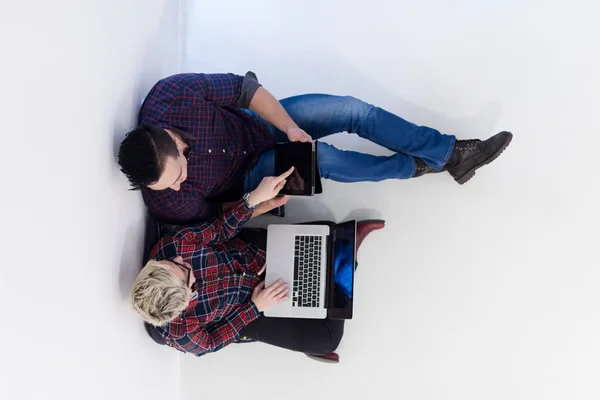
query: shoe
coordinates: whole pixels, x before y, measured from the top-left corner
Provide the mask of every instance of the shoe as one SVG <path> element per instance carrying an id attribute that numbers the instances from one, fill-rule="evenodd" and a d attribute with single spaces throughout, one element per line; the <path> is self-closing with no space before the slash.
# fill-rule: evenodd
<path id="1" fill-rule="evenodd" d="M 357 223 L 356 243 L 355 266 L 355 272 L 358 267 L 357 255 L 359 247 L 368 234 L 375 230 L 381 229 L 386 225 L 384 220 L 371 219 L 373 220 L 364 220 Z"/>
<path id="2" fill-rule="evenodd" d="M 503 131 L 484 141 L 478 140 L 462 140 L 456 141 L 455 147 L 445 167 L 458 184 L 464 184 L 474 176 L 477 169 L 494 161 L 506 148 L 510 143 L 513 136 L 511 132 Z"/>
<path id="3" fill-rule="evenodd" d="M 370 220 L 364 220 L 357 223 L 356 241 L 356 245 L 357 253 L 359 248 L 364 240 L 372 231 L 381 229 L 385 227 L 385 220 L 372 219 Z"/>
<path id="4" fill-rule="evenodd" d="M 425 174 L 432 173 L 437 173 L 443 171 L 444 169 L 440 170 L 442 171 L 437 171 L 432 168 L 424 162 L 421 158 L 415 157 L 415 171 L 412 177 L 414 178 L 419 177 Z"/>
<path id="5" fill-rule="evenodd" d="M 331 353 L 322 355 L 310 354 L 306 353 L 306 356 L 316 361 L 324 363 L 336 364 L 339 363 L 339 355 L 336 353 Z"/>

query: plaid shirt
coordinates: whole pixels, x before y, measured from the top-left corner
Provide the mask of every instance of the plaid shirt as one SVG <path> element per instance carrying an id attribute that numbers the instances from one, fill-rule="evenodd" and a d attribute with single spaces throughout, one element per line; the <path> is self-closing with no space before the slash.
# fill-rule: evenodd
<path id="1" fill-rule="evenodd" d="M 186 223 L 210 219 L 216 215 L 215 202 L 224 202 L 217 198 L 233 191 L 236 199 L 241 197 L 244 178 L 262 153 L 274 146 L 274 141 L 260 119 L 245 110 L 249 105 L 251 98 L 260 85 L 251 71 L 245 77 L 229 74 L 179 74 L 161 80 L 151 89 L 140 111 L 140 122 L 180 132 L 190 147 L 187 180 L 183 182 L 179 191 L 170 190 L 154 191 L 147 188 L 142 189 L 144 201 L 151 212 L 164 220 L 175 223 Z"/>
<path id="2" fill-rule="evenodd" d="M 259 316 L 259 312 L 250 298 L 254 287 L 262 280 L 258 275 L 265 264 L 265 252 L 235 237 L 242 225 L 251 217 L 252 211 L 241 200 L 213 222 L 182 228 L 161 239 L 151 252 L 149 257 L 171 259 L 179 255 L 193 267 L 197 288 L 187 308 L 176 318 L 167 325 L 156 328 L 169 345 L 181 351 L 192 353 L 198 356 L 221 349 L 238 338 L 240 330 Z"/>

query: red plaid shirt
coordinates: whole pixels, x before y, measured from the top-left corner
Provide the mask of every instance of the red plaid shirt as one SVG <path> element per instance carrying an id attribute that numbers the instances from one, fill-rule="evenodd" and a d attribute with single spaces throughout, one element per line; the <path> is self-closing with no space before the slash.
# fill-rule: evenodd
<path id="1" fill-rule="evenodd" d="M 274 141 L 259 118 L 238 107 L 248 107 L 250 100 L 243 88 L 254 85 L 254 92 L 259 85 L 255 75 L 250 72 L 244 77 L 231 74 L 179 74 L 161 80 L 151 89 L 140 111 L 140 122 L 181 132 L 190 147 L 187 180 L 183 182 L 179 191 L 170 190 L 154 191 L 146 188 L 142 189 L 144 200 L 151 212 L 164 220 L 175 223 L 186 223 L 212 219 L 216 214 L 215 199 L 234 190 L 237 198 L 241 197 L 244 178 L 262 153 L 274 146 Z M 218 198 L 217 203 L 223 202 Z"/>
<path id="2" fill-rule="evenodd" d="M 245 222 L 251 217 L 252 212 L 241 200 L 212 223 L 204 223 L 189 227 L 181 228 L 161 239 L 150 253 L 150 258 L 172 259 L 179 255 L 187 262 L 192 265 L 197 284 L 197 289 L 188 306 L 181 314 L 167 325 L 156 328 L 169 345 L 181 351 L 192 353 L 198 356 L 211 352 L 217 351 L 238 338 L 240 330 L 259 316 L 259 311 L 250 299 L 254 287 L 262 280 L 258 275 L 265 264 L 265 252 L 235 236 Z"/>

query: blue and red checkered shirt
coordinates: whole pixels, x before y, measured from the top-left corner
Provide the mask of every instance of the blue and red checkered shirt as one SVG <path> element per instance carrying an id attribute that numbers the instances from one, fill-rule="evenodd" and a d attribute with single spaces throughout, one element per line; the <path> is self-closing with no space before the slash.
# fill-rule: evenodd
<path id="1" fill-rule="evenodd" d="M 216 203 L 221 203 L 224 193 L 233 193 L 241 198 L 244 178 L 262 153 L 274 146 L 274 141 L 261 120 L 245 110 L 259 85 L 254 74 L 249 71 L 245 77 L 231 74 L 198 74 L 190 73 L 175 75 L 159 81 L 148 94 L 140 111 L 140 122 L 180 132 L 190 147 L 187 180 L 183 182 L 179 191 L 170 190 L 154 191 L 147 188 L 142 189 L 143 198 L 150 211 L 161 219 L 175 223 L 182 223 L 212 219 L 217 209 Z"/>
<path id="2" fill-rule="evenodd" d="M 251 299 L 253 289 L 262 279 L 258 276 L 265 264 L 265 252 L 235 236 L 243 224 L 252 216 L 252 212 L 241 199 L 212 223 L 205 223 L 179 229 L 160 240 L 150 253 L 150 258 L 172 259 L 179 256 L 192 265 L 197 285 L 197 289 L 188 306 L 180 315 L 165 326 L 156 328 L 169 345 L 181 351 L 192 353 L 198 356 L 221 349 L 238 338 L 240 330 L 258 317 L 259 312 Z"/>

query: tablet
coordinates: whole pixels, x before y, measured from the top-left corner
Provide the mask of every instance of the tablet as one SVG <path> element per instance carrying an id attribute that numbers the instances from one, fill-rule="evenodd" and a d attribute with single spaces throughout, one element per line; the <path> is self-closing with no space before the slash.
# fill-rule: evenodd
<path id="1" fill-rule="evenodd" d="M 315 176 L 317 172 L 316 163 L 315 142 L 292 142 L 288 143 L 278 143 L 275 147 L 275 176 L 281 175 L 293 166 L 294 170 L 287 180 L 286 184 L 280 193 L 284 195 L 305 196 L 311 196 L 315 194 Z"/>

